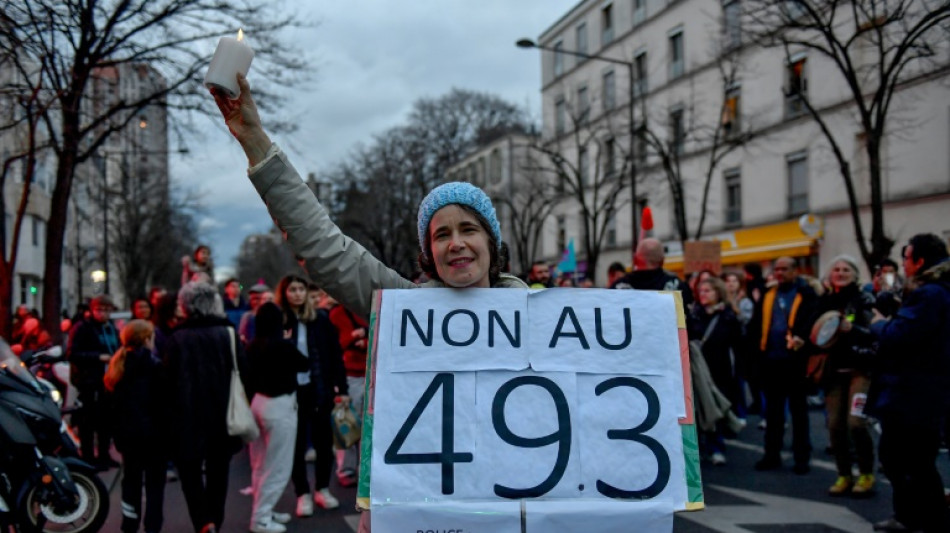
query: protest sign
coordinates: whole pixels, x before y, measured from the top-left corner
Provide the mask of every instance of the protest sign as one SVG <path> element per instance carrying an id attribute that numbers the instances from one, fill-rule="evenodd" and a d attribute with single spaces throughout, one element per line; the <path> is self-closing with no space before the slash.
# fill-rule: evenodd
<path id="1" fill-rule="evenodd" d="M 614 524 L 641 524 L 649 531 L 671 531 L 673 511 L 701 509 L 703 505 L 689 384 L 682 305 L 678 293 L 565 289 L 539 291 L 426 289 L 380 291 L 375 295 L 358 501 L 362 507 L 373 509 L 373 531 L 574 531 L 586 513 L 595 512 Z"/>

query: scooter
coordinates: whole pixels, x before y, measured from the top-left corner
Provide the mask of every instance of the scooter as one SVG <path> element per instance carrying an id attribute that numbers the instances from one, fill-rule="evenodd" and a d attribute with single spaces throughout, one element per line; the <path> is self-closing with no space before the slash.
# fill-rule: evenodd
<path id="1" fill-rule="evenodd" d="M 109 506 L 108 491 L 93 467 L 79 458 L 78 441 L 63 422 L 61 412 L 54 398 L 55 387 L 37 379 L 4 340 L 0 338 L 0 531 L 26 533 L 52 532 L 91 533 L 99 531 L 108 516 Z M 24 354 L 28 359 L 55 355 L 56 346 L 49 351 Z"/>

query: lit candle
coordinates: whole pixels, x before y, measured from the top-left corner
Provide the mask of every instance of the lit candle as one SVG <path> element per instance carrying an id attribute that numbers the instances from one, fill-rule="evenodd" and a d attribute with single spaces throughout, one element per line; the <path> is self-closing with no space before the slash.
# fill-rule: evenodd
<path id="1" fill-rule="evenodd" d="M 205 85 L 210 88 L 218 88 L 224 91 L 232 99 L 237 98 L 240 93 L 236 78 L 238 72 L 246 76 L 255 53 L 243 40 L 243 31 L 239 29 L 237 38 L 224 37 L 220 39 L 213 57 L 209 65 L 204 81 Z"/>

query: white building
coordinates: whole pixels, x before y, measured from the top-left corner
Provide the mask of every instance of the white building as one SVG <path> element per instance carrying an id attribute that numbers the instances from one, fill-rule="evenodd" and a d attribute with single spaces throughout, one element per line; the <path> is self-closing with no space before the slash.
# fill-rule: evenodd
<path id="1" fill-rule="evenodd" d="M 630 66 L 542 50 L 543 143 L 571 146 L 572 113 L 587 112 L 586 128 L 598 128 L 621 148 L 629 146 L 628 105 L 631 93 L 628 73 L 634 80 L 636 128 L 645 120 L 668 143 L 678 138 L 690 236 L 697 228 L 710 148 L 703 134 L 722 122 L 734 131 L 752 130 L 758 136 L 748 145 L 725 156 L 712 173 L 702 239 L 722 240 L 724 266 L 768 261 L 780 255 L 799 256 L 812 272 L 824 271 L 827 261 L 841 252 L 860 257 L 843 182 L 836 161 L 816 122 L 804 112 L 798 95 L 804 92 L 826 119 L 855 173 L 857 198 L 866 207 L 870 198 L 867 161 L 853 105 L 842 76 L 827 59 L 805 50 L 792 50 L 790 59 L 781 48 L 762 48 L 750 45 L 742 34 L 741 0 L 583 0 L 540 35 L 538 46 L 618 59 Z M 938 73 L 905 82 L 895 94 L 882 151 L 886 233 L 898 243 L 891 257 L 896 259 L 901 245 L 916 232 L 931 232 L 950 238 L 950 83 L 946 47 L 940 49 Z M 634 150 L 638 176 L 638 200 L 651 206 L 655 222 L 654 235 L 668 244 L 667 268 L 682 269 L 679 238 L 675 231 L 669 189 L 656 152 L 638 143 Z M 625 191 L 628 207 L 616 215 L 617 241 L 601 255 L 595 278 L 602 284 L 610 261 L 631 262 L 631 212 L 628 187 Z M 543 255 L 552 261 L 559 259 L 563 228 L 552 222 L 544 236 Z M 567 236 L 582 241 L 576 208 L 567 203 L 556 213 L 566 226 Z M 726 84 L 719 68 L 722 49 L 734 50 L 738 76 Z M 804 234 L 797 221 L 806 213 L 823 225 L 823 231 Z M 597 156 L 588 164 L 606 164 Z M 865 220 L 866 239 L 871 225 Z"/>

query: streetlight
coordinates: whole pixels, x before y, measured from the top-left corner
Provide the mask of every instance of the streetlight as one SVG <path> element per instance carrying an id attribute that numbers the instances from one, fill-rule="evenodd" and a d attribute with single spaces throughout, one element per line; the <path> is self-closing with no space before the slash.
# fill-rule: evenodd
<path id="1" fill-rule="evenodd" d="M 522 38 L 515 43 L 518 48 L 534 48 L 565 54 L 622 65 L 627 68 L 629 93 L 628 111 L 629 145 L 627 157 L 630 170 L 631 210 L 632 252 L 635 256 L 639 238 L 637 214 L 638 203 L 637 198 L 636 168 L 634 156 L 636 130 L 634 122 L 634 73 L 635 63 L 609 57 L 562 49 L 539 44 L 528 38 Z"/>

